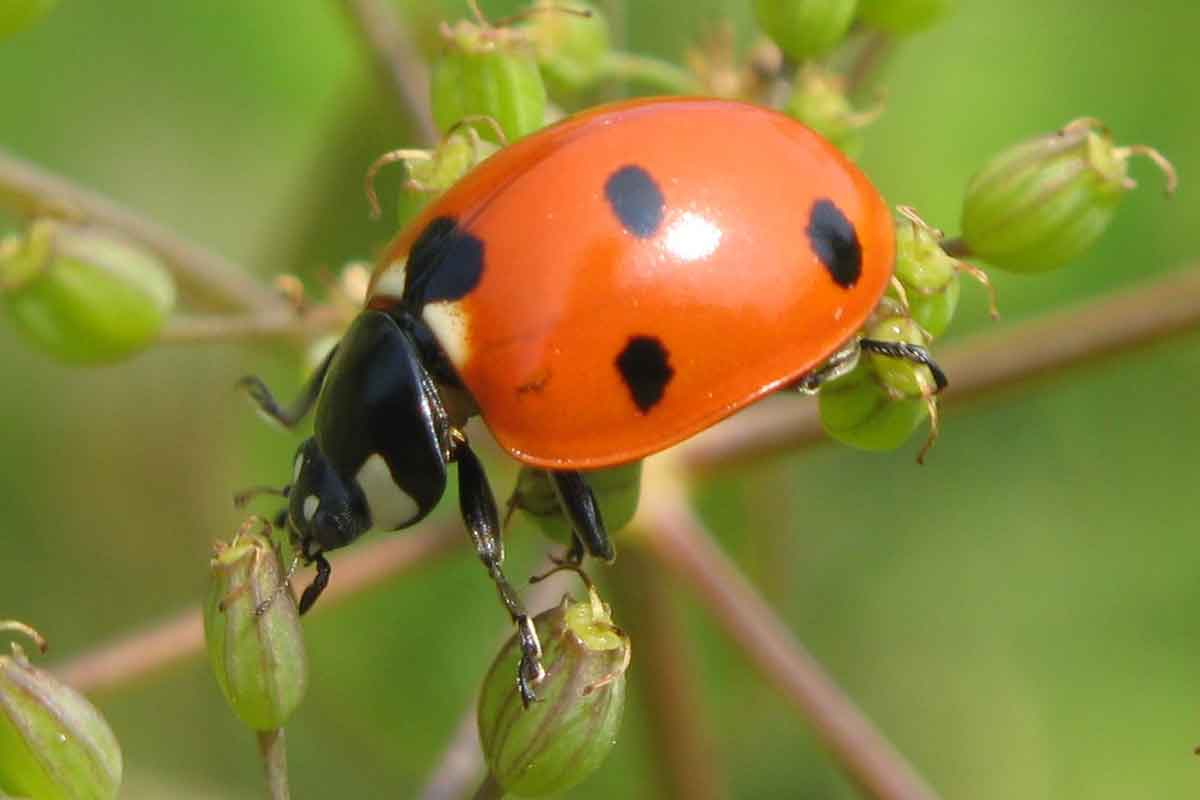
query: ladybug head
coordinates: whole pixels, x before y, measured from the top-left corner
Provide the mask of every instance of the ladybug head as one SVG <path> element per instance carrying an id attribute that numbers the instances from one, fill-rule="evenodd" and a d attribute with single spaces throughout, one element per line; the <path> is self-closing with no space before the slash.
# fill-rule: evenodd
<path id="1" fill-rule="evenodd" d="M 293 482 L 289 490 L 288 526 L 293 539 L 307 560 L 322 552 L 343 547 L 367 531 L 370 526 L 370 516 L 361 490 L 352 482 L 344 482 L 318 446 L 315 438 L 309 438 L 300 447 L 296 456 Z"/>

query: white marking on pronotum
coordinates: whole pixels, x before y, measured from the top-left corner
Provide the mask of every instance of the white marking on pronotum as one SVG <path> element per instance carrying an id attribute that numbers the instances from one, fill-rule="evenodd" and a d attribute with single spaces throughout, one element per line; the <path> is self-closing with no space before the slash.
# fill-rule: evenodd
<path id="1" fill-rule="evenodd" d="M 394 480 L 385 460 L 378 454 L 373 454 L 364 463 L 357 473 L 356 479 L 366 499 L 374 527 L 385 530 L 393 530 L 408 524 L 418 516 L 420 510 L 417 502 L 400 488 Z"/>
<path id="2" fill-rule="evenodd" d="M 406 282 L 406 259 L 401 259 L 393 262 L 378 274 L 371 291 L 372 296 L 382 295 L 398 299 L 403 296 Z"/>
<path id="3" fill-rule="evenodd" d="M 308 523 L 312 521 L 319 507 L 320 501 L 316 495 L 309 495 L 304 498 L 302 509 L 304 518 Z"/>
<path id="4" fill-rule="evenodd" d="M 435 302 L 425 306 L 422 311 L 422 317 L 434 334 L 446 355 L 454 366 L 461 369 L 466 363 L 469 357 L 468 322 L 465 312 L 460 304 L 453 302 Z"/>
<path id="5" fill-rule="evenodd" d="M 298 483 L 304 463 L 304 458 L 303 454 L 298 454 L 294 463 L 293 476 L 293 483 Z"/>

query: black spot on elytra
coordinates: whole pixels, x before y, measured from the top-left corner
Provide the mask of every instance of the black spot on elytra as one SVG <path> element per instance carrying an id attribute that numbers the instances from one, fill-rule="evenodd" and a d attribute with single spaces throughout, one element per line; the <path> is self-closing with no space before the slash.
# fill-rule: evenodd
<path id="1" fill-rule="evenodd" d="M 479 283 L 484 267 L 484 242 L 458 226 L 457 221 L 450 217 L 438 217 L 428 224 L 413 244 L 408 257 L 406 268 L 407 276 L 403 299 L 411 308 L 418 308 L 433 302 L 459 300 L 472 291 Z"/>
<path id="2" fill-rule="evenodd" d="M 648 413 L 661 399 L 667 386 L 676 371 L 668 363 L 668 353 L 659 339 L 651 336 L 640 335 L 631 337 L 625 347 L 617 357 L 615 362 L 618 372 L 631 394 L 633 401 L 641 413 Z"/>
<path id="3" fill-rule="evenodd" d="M 627 231 L 638 238 L 647 238 L 653 235 L 661 224 L 664 212 L 665 200 L 657 184 L 644 169 L 635 165 L 625 165 L 610 175 L 605 184 L 605 195 L 614 213 Z"/>
<path id="4" fill-rule="evenodd" d="M 826 198 L 814 202 L 806 231 L 813 249 L 836 284 L 847 289 L 852 288 L 860 278 L 862 257 L 861 246 L 854 226 L 834 203 Z"/>

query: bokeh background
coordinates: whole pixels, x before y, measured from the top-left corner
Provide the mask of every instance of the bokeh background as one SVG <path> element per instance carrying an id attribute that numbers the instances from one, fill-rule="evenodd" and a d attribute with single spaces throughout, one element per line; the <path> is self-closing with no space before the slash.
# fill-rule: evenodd
<path id="1" fill-rule="evenodd" d="M 828 445 L 721 474 L 697 487 L 696 503 L 721 540 L 796 632 L 947 798 L 1187 798 L 1200 786 L 1200 533 L 1196 505 L 1200 347 L 1187 336 L 951 414 L 925 468 L 912 463 L 916 446 L 881 456 Z M 309 276 L 371 253 L 391 232 L 387 223 L 369 223 L 359 187 L 363 169 L 377 153 L 412 139 L 334 0 L 163 3 L 152 0 L 67 0 L 42 24 L 0 44 L 0 144 L 147 213 L 264 276 L 287 270 Z M 62 659 L 196 603 L 202 589 L 211 539 L 230 535 L 240 518 L 228 500 L 238 487 L 286 479 L 294 440 L 263 425 L 231 387 L 248 370 L 289 391 L 301 380 L 297 354 L 281 347 L 163 346 L 119 367 L 80 371 L 49 364 L 0 326 L 0 616 L 37 624 Z M 1071 268 L 1037 278 L 995 275 L 1006 326 L 1189 266 L 1200 253 L 1199 5 L 1188 0 L 965 1 L 953 20 L 902 45 L 885 70 L 887 113 L 869 133 L 862 163 L 892 201 L 916 205 L 929 220 L 953 233 L 965 179 L 996 149 L 1084 114 L 1102 117 L 1124 142 L 1150 142 L 1174 159 L 1184 184 L 1169 203 L 1151 166 L 1134 164 L 1144 189 L 1130 196 L 1100 246 Z M 314 685 L 289 730 L 294 797 L 411 797 L 435 762 L 490 661 L 503 617 L 474 557 L 465 550 L 307 621 Z M 127 798 L 253 798 L 262 792 L 253 741 L 225 707 L 204 662 L 199 659 L 97 700 L 125 747 Z M 676 595 L 689 634 L 680 656 L 697 682 L 714 764 L 732 797 L 855 797 L 799 719 L 683 594 Z M 727 18 L 745 43 L 753 31 L 749 3 L 715 0 L 631 0 L 621 5 L 628 47 L 678 60 L 691 41 Z M 570 797 L 661 797 L 644 712 L 635 693 L 619 745 L 605 768 Z M 987 327 L 983 294 L 968 286 L 951 338 Z M 528 572 L 547 544 L 518 527 L 511 554 L 514 574 Z M 419 21 L 463 14 L 463 3 L 401 3 Z M 512 484 L 511 465 L 491 459 L 499 494 Z M 618 620 L 638 616 L 638 607 L 617 607 Z M 498 16 L 515 3 L 484 2 Z"/>

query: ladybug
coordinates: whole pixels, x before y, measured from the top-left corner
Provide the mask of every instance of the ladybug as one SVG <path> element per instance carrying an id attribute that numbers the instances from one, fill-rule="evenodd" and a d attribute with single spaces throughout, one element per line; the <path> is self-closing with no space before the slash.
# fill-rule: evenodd
<path id="1" fill-rule="evenodd" d="M 309 609 L 330 578 L 325 552 L 347 545 L 369 529 L 395 530 L 416 524 L 438 503 L 446 487 L 448 464 L 457 464 L 462 517 L 523 639 L 518 682 L 526 703 L 541 676 L 540 649 L 528 616 L 500 568 L 503 556 L 497 507 L 486 477 L 461 428 L 477 413 L 502 447 L 523 463 L 546 470 L 576 535 L 571 558 L 615 556 L 594 498 L 579 472 L 630 462 L 669 447 L 775 390 L 790 386 L 810 391 L 851 367 L 864 348 L 930 365 L 940 388 L 945 379 L 921 347 L 856 338 L 893 277 L 893 218 L 876 188 L 836 148 L 796 121 L 760 106 L 716 99 L 659 98 L 628 101 L 592 109 L 512 144 L 483 162 L 430 206 L 387 247 L 373 272 L 366 305 L 291 409 L 281 409 L 257 378 L 243 381 L 264 412 L 290 427 L 316 406 L 314 435 L 299 448 L 288 496 L 287 524 L 303 558 L 318 565 L 317 577 L 301 596 L 300 611 Z"/>

